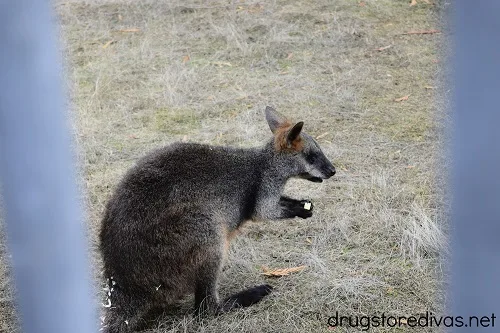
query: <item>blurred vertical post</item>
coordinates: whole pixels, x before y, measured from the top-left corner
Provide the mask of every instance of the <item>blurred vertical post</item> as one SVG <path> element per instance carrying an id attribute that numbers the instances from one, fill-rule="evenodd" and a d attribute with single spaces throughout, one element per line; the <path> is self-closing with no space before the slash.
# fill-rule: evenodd
<path id="1" fill-rule="evenodd" d="M 454 159 L 452 177 L 453 194 L 452 235 L 452 244 L 453 248 L 451 297 L 454 315 L 471 316 L 483 316 L 500 315 L 500 144 L 500 0 L 471 1 L 467 0 L 454 1 L 454 27 L 456 31 L 454 54 L 454 69 L 455 87 L 453 112 L 454 118 L 453 136 L 454 140 L 452 150 Z M 468 332 L 482 331 L 481 324 L 479 328 L 469 328 Z M 500 322 L 495 322 L 496 327 L 500 326 Z"/>
<path id="2" fill-rule="evenodd" d="M 64 110 L 66 101 L 63 97 L 60 60 L 56 31 L 49 1 L 31 0 L 8 0 L 0 2 L 0 178 L 2 184 L 6 214 L 8 247 L 12 256 L 12 264 L 23 331 L 30 333 L 88 333 L 97 331 L 92 300 L 91 284 L 85 243 L 81 209 L 79 205 L 67 119 Z"/>

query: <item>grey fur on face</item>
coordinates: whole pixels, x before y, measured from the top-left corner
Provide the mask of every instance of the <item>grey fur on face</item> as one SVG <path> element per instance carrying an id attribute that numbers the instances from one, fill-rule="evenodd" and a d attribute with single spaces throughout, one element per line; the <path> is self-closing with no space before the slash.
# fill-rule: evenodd
<path id="1" fill-rule="evenodd" d="M 153 308 L 164 307 L 186 294 L 195 291 L 195 314 L 200 315 L 226 312 L 235 308 L 249 306 L 258 302 L 273 290 L 270 285 L 262 285 L 246 289 L 221 301 L 217 291 L 218 278 L 229 243 L 244 222 L 250 220 L 286 219 L 295 217 L 308 218 L 314 213 L 311 201 L 291 199 L 282 195 L 285 184 L 291 177 L 299 177 L 314 181 L 321 181 L 334 175 L 335 170 L 314 139 L 302 131 L 303 122 L 293 124 L 273 109 L 266 107 L 266 118 L 273 135 L 261 148 L 243 149 L 187 143 L 177 143 L 153 151 L 138 161 L 127 173 L 118 185 L 107 205 L 102 222 L 100 241 L 106 277 L 113 276 L 116 283 L 110 297 L 111 306 L 106 317 L 106 331 L 110 333 L 134 331 L 140 327 L 142 318 Z"/>

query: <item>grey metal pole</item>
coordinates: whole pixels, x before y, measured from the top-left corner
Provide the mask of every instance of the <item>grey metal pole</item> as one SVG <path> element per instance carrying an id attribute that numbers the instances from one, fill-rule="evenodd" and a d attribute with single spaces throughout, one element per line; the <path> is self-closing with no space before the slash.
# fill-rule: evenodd
<path id="1" fill-rule="evenodd" d="M 483 316 L 500 315 L 500 142 L 500 0 L 485 0 L 479 1 L 461 0 L 455 2 L 454 25 L 456 32 L 454 55 L 455 86 L 454 109 L 454 134 L 453 155 L 454 159 L 452 178 L 453 187 L 452 244 L 452 279 L 451 296 L 454 315 L 471 316 Z M 481 332 L 485 329 L 481 326 L 469 328 L 468 332 Z M 495 322 L 495 327 L 500 326 L 500 322 Z"/>
<path id="2" fill-rule="evenodd" d="M 30 333 L 88 333 L 97 331 L 97 322 L 92 303 L 91 283 L 86 252 L 82 214 L 78 201 L 67 122 L 64 111 L 60 62 L 49 1 L 31 0 L 0 0 L 0 179 L 3 185 L 7 225 L 8 247 L 12 255 L 12 261 L 23 331 Z"/>

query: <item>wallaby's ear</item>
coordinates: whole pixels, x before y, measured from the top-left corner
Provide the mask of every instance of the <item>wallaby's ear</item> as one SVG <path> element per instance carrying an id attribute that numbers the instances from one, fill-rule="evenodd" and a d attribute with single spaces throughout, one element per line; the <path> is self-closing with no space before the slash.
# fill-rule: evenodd
<path id="1" fill-rule="evenodd" d="M 294 125 L 292 129 L 291 128 L 287 135 L 287 144 L 290 145 L 298 138 L 300 134 L 304 124 L 304 122 L 298 122 L 298 123 Z"/>
<path id="2" fill-rule="evenodd" d="M 276 129 L 283 126 L 288 122 L 286 118 L 279 113 L 273 108 L 269 106 L 267 106 L 265 110 L 266 119 L 270 128 L 273 133 L 275 133 Z"/>

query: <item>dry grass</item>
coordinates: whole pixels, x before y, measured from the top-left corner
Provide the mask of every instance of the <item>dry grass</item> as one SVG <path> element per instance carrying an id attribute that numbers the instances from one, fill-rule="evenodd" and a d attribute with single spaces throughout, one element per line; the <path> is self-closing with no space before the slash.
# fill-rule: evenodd
<path id="1" fill-rule="evenodd" d="M 156 332 L 328 332 L 327 318 L 336 312 L 347 315 L 375 315 L 384 312 L 396 315 L 415 315 L 429 310 L 439 314 L 443 309 L 442 271 L 439 254 L 446 246 L 441 191 L 437 189 L 436 173 L 442 117 L 433 101 L 438 84 L 440 35 L 400 35 L 407 31 L 437 28 L 441 5 L 420 4 L 410 7 L 408 1 L 385 0 L 289 1 L 96 1 L 74 1 L 56 4 L 61 21 L 74 114 L 77 143 L 82 151 L 80 160 L 96 279 L 101 282 L 96 236 L 105 203 L 117 181 L 134 161 L 151 148 L 181 140 L 223 145 L 256 146 L 271 135 L 263 117 L 264 105 L 272 105 L 295 120 L 304 120 L 307 133 L 321 137 L 318 141 L 339 170 L 335 179 L 321 184 L 293 180 L 287 190 L 293 197 L 310 198 L 316 203 L 315 216 L 311 219 L 251 224 L 243 235 L 234 242 L 221 281 L 221 294 L 226 295 L 247 286 L 268 282 L 275 286 L 276 292 L 257 306 L 198 324 L 190 322 L 191 299 L 187 298 L 163 318 Z M 14 331 L 15 326 L 6 269 L 2 266 L 0 273 L 0 317 L 0 331 Z M 270 281 L 260 274 L 262 265 L 274 268 L 308 265 L 304 271 Z M 408 95 L 408 100 L 399 102 L 393 100 Z M 139 30 L 134 32 L 119 31 L 132 28 Z M 414 331 L 403 327 L 400 331 Z"/>

